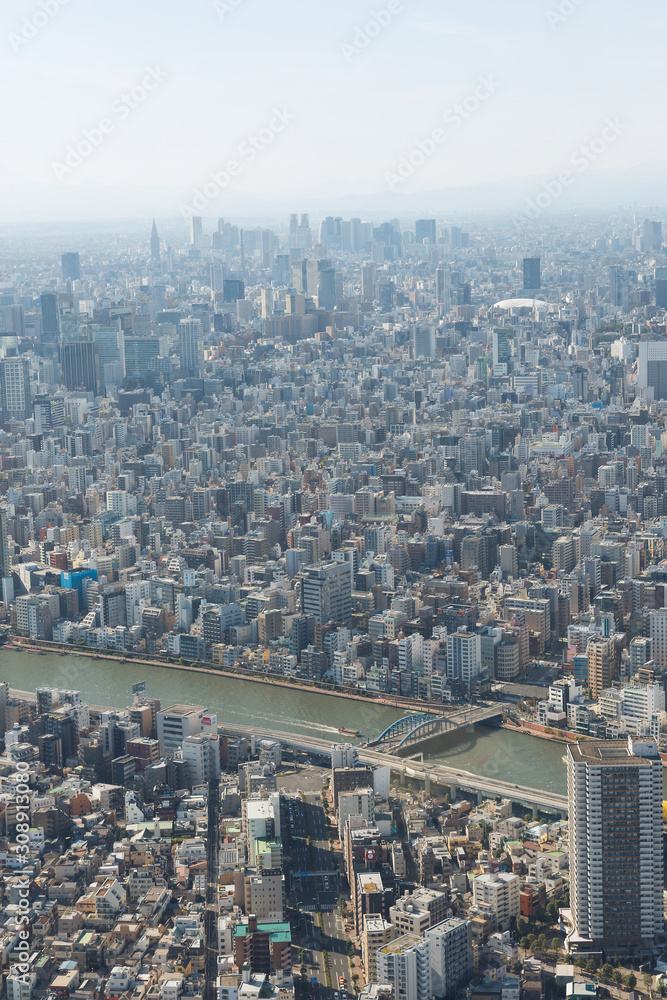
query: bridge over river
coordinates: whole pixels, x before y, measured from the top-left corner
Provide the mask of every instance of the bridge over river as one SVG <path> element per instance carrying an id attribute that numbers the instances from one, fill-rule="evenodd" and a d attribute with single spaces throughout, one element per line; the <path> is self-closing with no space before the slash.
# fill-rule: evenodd
<path id="1" fill-rule="evenodd" d="M 475 706 L 467 706 L 457 711 L 439 715 L 419 713 L 406 716 L 391 724 L 377 739 L 364 745 L 369 748 L 400 755 L 401 751 L 412 750 L 440 735 L 494 720 L 501 721 L 503 713 L 511 706 L 496 702 Z"/>

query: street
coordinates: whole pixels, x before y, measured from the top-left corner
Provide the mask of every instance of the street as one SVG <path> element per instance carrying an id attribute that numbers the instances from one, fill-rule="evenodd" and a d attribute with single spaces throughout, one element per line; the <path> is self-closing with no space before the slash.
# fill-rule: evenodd
<path id="1" fill-rule="evenodd" d="M 325 815 L 320 791 L 307 791 L 303 798 L 295 792 L 286 797 L 288 829 L 291 835 L 287 849 L 291 859 L 291 889 L 289 903 L 298 914 L 294 932 L 294 944 L 296 948 L 303 948 L 307 959 L 312 954 L 312 962 L 306 961 L 310 978 L 317 976 L 318 984 L 312 984 L 315 996 L 325 995 L 326 985 L 323 952 L 327 954 L 332 990 L 338 990 L 340 977 L 344 979 L 346 990 L 352 987 L 346 937 L 341 916 L 337 904 L 339 896 L 339 872 L 333 853 L 330 849 Z M 322 929 L 318 925 L 318 910 L 322 915 Z"/>

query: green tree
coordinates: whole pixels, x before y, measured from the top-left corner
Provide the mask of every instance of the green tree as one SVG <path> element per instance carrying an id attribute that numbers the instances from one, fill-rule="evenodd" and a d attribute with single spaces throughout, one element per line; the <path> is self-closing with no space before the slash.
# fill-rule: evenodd
<path id="1" fill-rule="evenodd" d="M 636 986 L 637 982 L 636 976 L 632 972 L 626 977 L 625 982 L 629 989 L 634 990 L 635 986 Z"/>
<path id="2" fill-rule="evenodd" d="M 615 982 L 619 985 L 623 982 L 623 976 L 619 968 L 613 971 L 613 978 Z"/>
<path id="3" fill-rule="evenodd" d="M 556 953 L 560 952 L 561 946 L 561 940 L 557 937 L 553 937 L 551 940 L 551 950 Z"/>
<path id="4" fill-rule="evenodd" d="M 519 945 L 524 951 L 528 950 L 530 946 L 528 936 L 523 936 L 520 940 Z"/>
<path id="5" fill-rule="evenodd" d="M 594 974 L 597 969 L 597 965 L 594 959 L 590 958 L 586 963 L 585 967 L 585 971 L 589 974 Z"/>
<path id="6" fill-rule="evenodd" d="M 547 938 L 545 934 L 541 934 L 537 939 L 535 943 L 536 948 L 542 953 L 546 951 L 548 945 Z"/>
<path id="7" fill-rule="evenodd" d="M 650 973 L 646 973 L 643 979 L 646 991 L 650 994 L 653 984 L 653 978 Z"/>
<path id="8" fill-rule="evenodd" d="M 547 906 L 547 916 L 550 922 L 554 925 L 558 920 L 559 914 L 559 910 L 558 905 L 555 901 L 551 901 Z"/>
<path id="9" fill-rule="evenodd" d="M 605 962 L 602 967 L 601 973 L 604 978 L 608 980 L 612 978 L 614 972 L 613 968 L 609 962 Z"/>
<path id="10" fill-rule="evenodd" d="M 517 921 L 517 932 L 520 936 L 524 936 L 528 928 L 528 923 L 523 917 L 519 917 Z"/>

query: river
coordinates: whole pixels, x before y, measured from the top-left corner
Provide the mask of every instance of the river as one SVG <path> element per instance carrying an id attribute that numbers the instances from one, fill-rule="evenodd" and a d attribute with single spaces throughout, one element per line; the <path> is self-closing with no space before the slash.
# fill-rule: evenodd
<path id="1" fill-rule="evenodd" d="M 151 666 L 69 655 L 20 653 L 0 648 L 0 679 L 8 682 L 11 688 L 31 692 L 40 686 L 80 690 L 84 700 L 90 704 L 124 708 L 132 702 L 132 683 L 145 680 L 149 695 L 160 699 L 163 708 L 177 702 L 202 706 L 218 716 L 219 724 L 241 724 L 335 740 L 339 739 L 338 726 L 360 731 L 366 739 L 376 737 L 389 725 L 404 714 L 401 710 L 382 705 L 238 679 Z M 501 729 L 478 726 L 471 732 L 463 730 L 440 739 L 430 757 L 431 762 L 445 763 L 486 777 L 493 777 L 519 785 L 566 794 L 566 770 L 562 759 L 565 749 L 563 745 Z"/>

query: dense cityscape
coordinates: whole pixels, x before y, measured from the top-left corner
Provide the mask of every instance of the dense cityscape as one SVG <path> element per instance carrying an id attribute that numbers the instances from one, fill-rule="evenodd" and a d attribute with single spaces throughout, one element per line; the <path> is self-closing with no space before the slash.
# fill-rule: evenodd
<path id="1" fill-rule="evenodd" d="M 260 1000 L 431 1000 L 545 1000 L 662 992 L 664 962 L 663 760 L 667 760 L 667 428 L 667 260 L 660 216 L 620 211 L 553 219 L 538 229 L 491 217 L 372 219 L 297 214 L 259 226 L 199 216 L 120 229 L 23 235 L 0 261 L 0 494 L 0 731 L 0 871 L 3 990 L 9 1000 Z M 469 772 L 456 760 L 460 741 L 496 738 L 518 739 L 526 763 L 519 782 L 500 756 Z M 557 749 L 558 782 L 550 784 L 530 759 L 541 749 Z M 297 718 L 322 705 L 331 723 L 307 729 Z M 261 690 L 276 705 L 261 720 L 254 709 Z M 278 699 L 294 703 L 294 725 L 283 725 Z M 177 702 L 160 691 L 176 678 L 181 685 Z"/>

